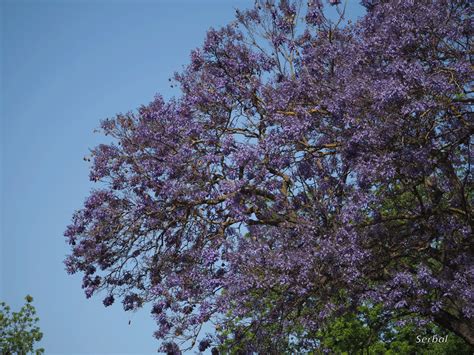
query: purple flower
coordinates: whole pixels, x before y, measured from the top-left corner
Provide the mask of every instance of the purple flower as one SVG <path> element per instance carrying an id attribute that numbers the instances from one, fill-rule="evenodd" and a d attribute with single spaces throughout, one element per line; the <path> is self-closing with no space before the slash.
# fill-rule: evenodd
<path id="1" fill-rule="evenodd" d="M 108 295 L 108 296 L 104 298 L 103 303 L 105 307 L 107 307 L 113 304 L 114 302 L 114 296 L 112 295 Z"/>

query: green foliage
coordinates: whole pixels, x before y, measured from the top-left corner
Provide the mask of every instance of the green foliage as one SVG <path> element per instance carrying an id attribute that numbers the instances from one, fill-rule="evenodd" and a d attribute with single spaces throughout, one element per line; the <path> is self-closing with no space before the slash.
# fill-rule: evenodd
<path id="1" fill-rule="evenodd" d="M 435 355 L 450 354 L 467 355 L 471 354 L 469 347 L 461 338 L 431 323 L 421 326 L 409 323 L 402 326 L 398 325 L 390 315 L 384 314 L 379 306 L 360 307 L 356 313 L 350 313 L 336 319 L 317 334 L 317 338 L 320 340 L 322 347 L 339 354 L 387 354 L 391 355 L 404 354 L 426 354 Z M 447 341 L 440 342 L 440 337 Z M 420 341 L 425 337 L 425 343 Z M 435 337 L 438 341 L 432 342 Z"/>
<path id="2" fill-rule="evenodd" d="M 37 324 L 39 319 L 36 315 L 36 311 L 32 303 L 34 298 L 28 295 L 25 298 L 26 302 L 19 312 L 12 312 L 9 306 L 4 302 L 0 302 L 0 352 L 2 355 L 19 354 L 25 354 L 29 353 L 44 354 L 44 348 L 34 349 L 34 343 L 40 341 L 43 335 Z"/>
<path id="3" fill-rule="evenodd" d="M 410 354 L 443 355 L 449 354 L 466 355 L 472 354 L 472 350 L 464 340 L 453 333 L 441 328 L 433 323 L 422 325 L 417 324 L 407 317 L 402 325 L 396 321 L 404 318 L 384 311 L 380 305 L 374 306 L 368 305 L 359 308 L 355 311 L 336 318 L 315 334 L 311 333 L 305 333 L 303 329 L 295 328 L 295 336 L 292 342 L 288 337 L 278 339 L 263 337 L 251 332 L 249 327 L 243 326 L 240 318 L 234 318 L 232 324 L 227 324 L 225 331 L 219 332 L 221 339 L 225 339 L 217 348 L 224 354 L 270 353 L 292 354 L 297 353 L 320 354 L 325 353 L 346 355 L 359 354 L 389 355 Z M 260 324 L 259 330 L 270 335 L 272 329 L 267 328 L 278 327 L 278 323 L 268 324 Z M 311 350 L 298 344 L 297 337 L 304 338 L 316 346 Z M 424 342 L 420 341 L 424 338 Z"/>

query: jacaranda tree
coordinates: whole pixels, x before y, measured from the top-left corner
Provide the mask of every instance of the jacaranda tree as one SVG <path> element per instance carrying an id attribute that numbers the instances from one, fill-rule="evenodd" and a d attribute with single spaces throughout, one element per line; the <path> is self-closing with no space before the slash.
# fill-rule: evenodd
<path id="1" fill-rule="evenodd" d="M 87 298 L 102 289 L 107 295 L 103 302 L 107 306 L 120 299 L 125 310 L 133 310 L 151 302 L 158 326 L 155 337 L 167 340 L 163 350 L 176 353 L 181 340 L 204 349 L 226 341 L 225 336 L 237 330 L 252 335 L 254 344 L 270 343 L 268 349 L 279 352 L 297 346 L 300 351 L 317 348 L 322 342 L 306 341 L 332 320 L 359 307 L 382 304 L 382 311 L 410 321 L 432 321 L 474 346 L 474 302 L 473 183 L 471 174 L 473 119 L 472 7 L 469 0 L 393 0 L 363 1 L 367 14 L 355 23 L 345 21 L 344 6 L 338 1 L 261 1 L 248 11 L 237 11 L 236 21 L 220 29 L 210 29 L 202 47 L 192 51 L 190 64 L 173 78 L 183 94 L 166 102 L 160 97 L 133 113 L 120 114 L 101 123 L 104 134 L 113 137 L 113 143 L 100 145 L 92 150 L 91 180 L 99 183 L 65 232 L 73 252 L 65 261 L 69 273 L 81 272 Z M 199 334 L 203 323 L 216 325 L 215 335 Z M 339 11 L 339 20 L 330 20 L 325 14 L 331 4 Z"/>

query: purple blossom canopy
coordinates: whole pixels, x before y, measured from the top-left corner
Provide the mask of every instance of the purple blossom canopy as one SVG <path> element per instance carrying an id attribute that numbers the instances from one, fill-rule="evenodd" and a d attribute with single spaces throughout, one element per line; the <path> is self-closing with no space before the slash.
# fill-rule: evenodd
<path id="1" fill-rule="evenodd" d="M 220 29 L 210 29 L 202 47 L 192 51 L 188 67 L 174 77 L 183 94 L 167 103 L 160 96 L 134 113 L 120 114 L 101 123 L 104 134 L 113 137 L 113 142 L 94 148 L 90 179 L 99 182 L 65 232 L 72 249 L 65 262 L 69 273 L 81 272 L 87 298 L 100 290 L 107 290 L 104 306 L 120 300 L 127 311 L 152 302 L 157 325 L 156 338 L 173 340 L 164 345 L 177 350 L 176 341 L 197 338 L 203 323 L 210 322 L 220 329 L 239 321 L 258 334 L 262 324 L 279 324 L 268 337 L 291 337 L 298 326 L 312 333 L 337 313 L 364 302 L 382 303 L 387 310 L 432 320 L 474 344 L 474 274 L 472 150 L 473 119 L 472 7 L 468 0 L 396 0 L 364 1 L 368 13 L 354 24 L 346 22 L 341 4 L 336 4 L 342 21 L 329 21 L 322 1 L 314 0 L 306 4 L 294 1 L 257 1 L 253 9 L 237 12 L 236 21 Z M 208 349 L 212 339 L 201 336 L 200 348 Z"/>

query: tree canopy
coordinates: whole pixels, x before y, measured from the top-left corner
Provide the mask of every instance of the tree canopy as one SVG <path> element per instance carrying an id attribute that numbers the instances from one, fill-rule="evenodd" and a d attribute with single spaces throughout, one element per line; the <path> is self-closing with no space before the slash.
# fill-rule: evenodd
<path id="1" fill-rule="evenodd" d="M 34 298 L 29 295 L 25 296 L 26 304 L 17 312 L 12 312 L 9 306 L 4 302 L 0 302 L 0 354 L 7 355 L 34 353 L 37 355 L 44 353 L 44 348 L 34 349 L 34 345 L 42 339 L 43 335 L 37 323 L 39 319 L 36 315 L 35 307 L 32 304 Z"/>
<path id="2" fill-rule="evenodd" d="M 238 328 L 253 335 L 255 345 L 271 341 L 270 348 L 281 352 L 296 346 L 303 352 L 322 346 L 311 337 L 340 316 L 371 303 L 384 312 L 412 322 L 427 321 L 456 334 L 474 347 L 474 273 L 472 151 L 473 118 L 472 7 L 469 0 L 386 0 L 362 1 L 368 12 L 353 24 L 345 19 L 344 6 L 337 1 L 279 1 L 259 0 L 251 10 L 237 11 L 235 21 L 220 29 L 209 29 L 203 46 L 192 51 L 189 66 L 175 75 L 173 85 L 178 85 L 182 95 L 166 102 L 160 97 L 136 110 L 102 121 L 101 128 L 114 142 L 93 148 L 90 178 L 98 184 L 65 232 L 72 251 L 65 261 L 69 273 L 81 272 L 87 298 L 102 289 L 108 294 L 103 302 L 107 307 L 120 298 L 125 310 L 134 310 L 149 302 L 158 327 L 155 337 L 167 340 L 164 351 L 178 352 L 178 344 L 224 344 L 225 334 Z M 203 323 L 214 324 L 218 335 L 199 334 Z M 340 16 L 332 21 L 325 12 L 332 4 Z"/>

